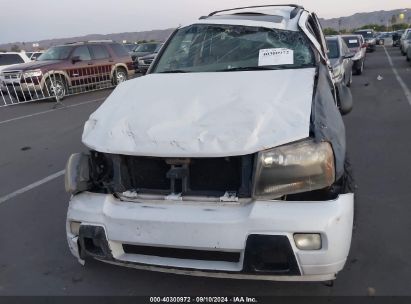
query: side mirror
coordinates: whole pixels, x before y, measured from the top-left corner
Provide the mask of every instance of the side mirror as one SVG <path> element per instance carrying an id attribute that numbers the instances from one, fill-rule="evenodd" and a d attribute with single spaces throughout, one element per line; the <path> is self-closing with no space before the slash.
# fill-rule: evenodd
<path id="1" fill-rule="evenodd" d="M 352 111 L 353 107 L 353 98 L 351 92 L 351 90 L 343 84 L 340 84 L 337 88 L 337 95 L 338 105 L 341 115 L 346 115 L 348 114 Z"/>
<path id="2" fill-rule="evenodd" d="M 73 56 L 72 59 L 72 63 L 74 64 L 81 61 L 81 60 L 80 56 Z"/>

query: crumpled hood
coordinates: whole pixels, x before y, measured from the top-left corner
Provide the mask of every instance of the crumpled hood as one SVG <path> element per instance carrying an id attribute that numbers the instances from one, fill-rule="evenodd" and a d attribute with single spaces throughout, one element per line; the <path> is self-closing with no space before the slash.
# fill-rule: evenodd
<path id="1" fill-rule="evenodd" d="M 266 71 L 171 74 L 152 74 L 122 83 L 114 91 L 85 124 L 83 136 L 83 143 L 90 148 L 100 152 L 128 155 L 163 157 L 217 157 L 245 155 L 309 137 L 311 109 L 315 71 L 314 67 L 309 69 Z"/>

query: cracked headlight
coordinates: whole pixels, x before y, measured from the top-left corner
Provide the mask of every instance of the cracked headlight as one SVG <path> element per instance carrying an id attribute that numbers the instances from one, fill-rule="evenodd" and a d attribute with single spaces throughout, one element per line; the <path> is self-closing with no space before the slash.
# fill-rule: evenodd
<path id="1" fill-rule="evenodd" d="M 40 70 L 30 70 L 32 71 L 27 71 L 23 73 L 23 77 L 26 78 L 38 77 L 42 76 L 42 71 Z"/>
<path id="2" fill-rule="evenodd" d="M 335 181 L 335 168 L 333 151 L 331 145 L 327 142 L 315 143 L 312 139 L 263 151 L 258 154 L 254 179 L 253 197 L 257 199 L 276 199 L 286 195 L 307 192 L 322 189 L 331 186 Z"/>
<path id="3" fill-rule="evenodd" d="M 66 166 L 65 175 L 65 188 L 67 192 L 73 195 L 82 192 L 89 190 L 90 174 L 89 156 L 82 153 L 78 153 L 70 156 Z"/>

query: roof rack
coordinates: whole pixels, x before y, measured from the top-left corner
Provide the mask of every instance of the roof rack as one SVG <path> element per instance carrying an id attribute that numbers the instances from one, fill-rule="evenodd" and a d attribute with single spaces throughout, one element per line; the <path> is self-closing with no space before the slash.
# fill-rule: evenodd
<path id="1" fill-rule="evenodd" d="M 290 19 L 291 19 L 295 18 L 300 10 L 304 9 L 302 6 L 294 4 L 288 4 L 282 5 L 279 4 L 275 5 L 263 5 L 253 6 L 241 7 L 229 9 L 221 10 L 210 13 L 208 16 L 209 17 L 213 16 L 219 13 L 226 12 L 243 9 L 255 8 L 274 7 L 288 6 L 289 7 L 294 7 L 290 14 Z"/>

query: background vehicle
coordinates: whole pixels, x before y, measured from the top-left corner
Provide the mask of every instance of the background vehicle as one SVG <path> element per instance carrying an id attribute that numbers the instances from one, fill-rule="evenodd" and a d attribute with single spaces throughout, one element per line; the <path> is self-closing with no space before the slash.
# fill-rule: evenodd
<path id="1" fill-rule="evenodd" d="M 402 55 L 405 56 L 406 52 L 405 47 L 404 49 L 404 44 L 407 36 L 408 34 L 411 30 L 411 28 L 407 28 L 409 29 L 406 29 L 400 39 L 400 50 Z"/>
<path id="2" fill-rule="evenodd" d="M 393 46 L 396 47 L 400 46 L 401 37 L 404 33 L 405 32 L 404 30 L 400 30 L 393 33 Z"/>
<path id="3" fill-rule="evenodd" d="M 135 69 L 138 70 L 138 58 L 141 57 L 154 53 L 158 47 L 162 45 L 164 43 L 158 42 L 149 42 L 151 43 L 146 43 L 140 44 L 135 48 L 131 54 L 132 60 L 133 60 Z"/>
<path id="4" fill-rule="evenodd" d="M 38 57 L 40 57 L 44 52 L 45 51 L 40 51 L 38 52 L 32 52 L 29 58 L 30 58 L 30 60 L 34 61 L 38 59 Z"/>
<path id="5" fill-rule="evenodd" d="M 110 84 L 116 84 L 124 81 L 134 74 L 134 70 L 131 58 L 127 51 L 121 44 L 110 42 L 81 42 L 53 47 L 40 56 L 37 61 L 17 65 L 4 69 L 0 75 L 3 84 L 9 88 L 10 94 L 22 102 L 34 97 L 38 98 L 39 94 L 43 97 L 57 96 L 62 98 L 69 93 L 77 93 L 97 85 Z"/>
<path id="6" fill-rule="evenodd" d="M 377 36 L 377 44 L 380 45 L 392 46 L 393 44 L 393 32 L 387 32 L 385 33 L 381 33 L 381 34 Z"/>
<path id="7" fill-rule="evenodd" d="M 143 74 L 146 74 L 150 66 L 156 57 L 158 53 L 163 45 L 164 44 L 159 44 L 153 54 L 149 54 L 145 56 L 141 57 L 138 58 L 137 63 L 138 63 L 137 66 L 138 71 Z"/>
<path id="8" fill-rule="evenodd" d="M 411 60 L 411 32 L 410 30 L 404 40 L 403 45 L 404 50 L 406 54 L 406 58 L 408 62 L 409 61 Z"/>
<path id="9" fill-rule="evenodd" d="M 342 83 L 348 87 L 352 84 L 353 66 L 353 58 L 355 53 L 352 53 L 341 36 L 335 36 L 326 38 L 327 44 L 329 50 L 328 57 L 330 59 L 331 65 L 333 69 L 333 77 L 336 84 Z"/>
<path id="10" fill-rule="evenodd" d="M 376 49 L 376 43 L 377 43 L 375 34 L 374 30 L 370 29 L 366 29 L 364 30 L 359 30 L 354 32 L 354 34 L 358 35 L 362 35 L 364 37 L 365 41 L 367 44 L 367 51 L 374 52 Z"/>
<path id="11" fill-rule="evenodd" d="M 67 238 L 71 252 L 82 264 L 88 257 L 137 268 L 198 275 L 234 278 L 297 281 L 315 281 L 334 280 L 346 262 L 351 242 L 354 197 L 346 182 L 345 129 L 335 96 L 335 87 L 329 71 L 326 42 L 317 16 L 297 5 L 271 6 L 220 11 L 178 29 L 161 50 L 148 71 L 149 75 L 131 80 L 118 87 L 86 123 L 82 139 L 84 144 L 91 149 L 90 154 L 76 154 L 70 157 L 66 170 L 66 190 L 72 194 L 67 215 Z M 341 114 L 350 111 L 341 107 Z"/>
<path id="12" fill-rule="evenodd" d="M 26 63 L 31 61 L 28 56 L 24 53 L 16 52 L 0 52 L 0 73 L 5 69 L 12 66 L 17 64 Z M 7 89 L 0 76 L 0 90 L 5 93 L 7 93 Z"/>
<path id="13" fill-rule="evenodd" d="M 353 58 L 352 57 L 353 64 L 353 68 L 355 72 L 357 75 L 361 75 L 363 72 L 365 64 L 366 54 L 366 44 L 364 38 L 360 35 L 343 35 L 342 38 L 346 44 L 349 49 L 351 53 L 355 54 Z"/>
<path id="14" fill-rule="evenodd" d="M 5 69 L 13 65 L 18 64 L 30 62 L 30 58 L 24 53 L 16 52 L 0 52 L 0 72 Z"/>
<path id="15" fill-rule="evenodd" d="M 128 43 L 127 44 L 123 44 L 123 45 L 127 50 L 131 55 L 134 50 L 138 45 L 139 44 Z"/>

